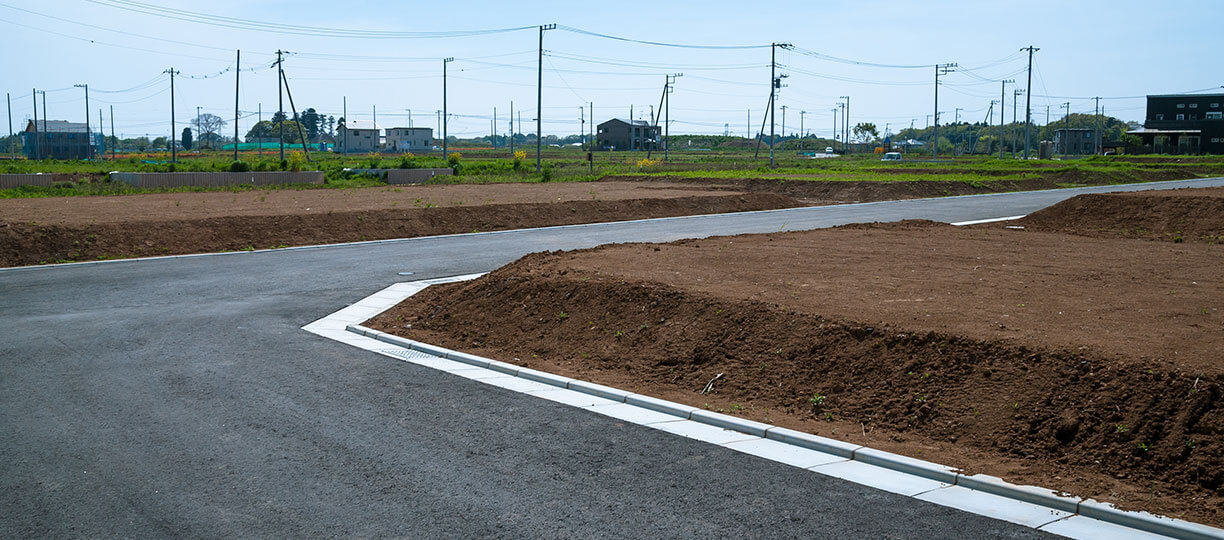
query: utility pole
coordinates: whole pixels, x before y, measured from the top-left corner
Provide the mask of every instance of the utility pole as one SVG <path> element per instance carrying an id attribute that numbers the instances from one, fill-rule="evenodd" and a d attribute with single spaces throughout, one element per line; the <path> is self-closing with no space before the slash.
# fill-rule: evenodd
<path id="1" fill-rule="evenodd" d="M 513 158 L 514 148 L 514 113 L 513 102 L 511 99 L 510 104 L 510 111 L 509 120 L 510 128 L 509 147 L 511 155 Z"/>
<path id="2" fill-rule="evenodd" d="M 1017 107 L 1018 96 L 1025 93 L 1025 89 L 1014 89 L 1013 94 L 1013 126 L 1012 130 L 1013 134 L 1012 157 L 1015 160 L 1016 154 L 1017 139 L 1016 141 L 1017 130 L 1015 125 L 1017 121 L 1018 105 Z"/>
<path id="3" fill-rule="evenodd" d="M 1064 118 L 1064 131 L 1062 135 L 1063 150 L 1064 158 L 1066 158 L 1069 154 L 1067 145 L 1069 136 L 1069 124 L 1070 106 L 1070 102 L 1065 102 L 1063 105 L 1066 111 Z"/>
<path id="4" fill-rule="evenodd" d="M 114 119 L 113 104 L 110 107 L 110 116 L 111 132 L 112 138 L 115 142 L 111 149 L 111 153 L 112 161 L 116 160 L 115 152 L 115 148 L 118 144 L 118 140 L 115 136 Z"/>
<path id="5" fill-rule="evenodd" d="M 279 124 L 279 144 L 280 160 L 284 162 L 284 134 L 283 93 L 283 76 L 282 57 L 283 51 L 278 49 L 276 52 L 277 56 L 278 82 L 278 118 L 280 118 Z"/>
<path id="6" fill-rule="evenodd" d="M 954 149 L 954 157 L 959 154 L 960 146 L 961 141 L 959 133 L 956 133 L 956 139 Z M 954 108 L 954 124 L 952 125 L 959 127 L 959 112 L 964 109 L 957 107 L 959 108 Z"/>
<path id="7" fill-rule="evenodd" d="M 580 112 L 580 147 L 585 149 L 586 141 L 586 137 L 585 118 L 586 110 L 585 106 L 579 106 Z"/>
<path id="8" fill-rule="evenodd" d="M 373 142 L 374 153 L 377 154 L 380 148 L 380 131 L 377 122 L 376 105 L 372 105 L 372 118 L 374 135 Z"/>
<path id="9" fill-rule="evenodd" d="M 238 161 L 239 157 L 238 151 L 239 137 L 239 94 L 241 66 L 240 68 L 241 55 L 240 50 L 236 50 L 235 90 L 235 106 L 234 129 L 234 137 L 233 141 L 234 149 L 234 162 Z"/>
<path id="10" fill-rule="evenodd" d="M 1031 90 L 1032 72 L 1032 65 L 1033 55 L 1039 48 L 1030 46 L 1022 50 L 1028 50 L 1028 81 L 1026 85 L 1026 112 L 1025 135 L 1025 147 L 1024 156 L 1026 160 L 1029 158 L 1030 152 L 1031 110 L 1031 100 L 1032 94 Z"/>
<path id="11" fill-rule="evenodd" d="M 493 117 L 491 125 L 491 145 L 496 149 L 496 143 L 495 139 L 496 135 L 496 129 L 497 109 L 495 105 L 493 108 Z"/>
<path id="12" fill-rule="evenodd" d="M 448 57 L 443 59 L 443 103 L 441 128 L 443 143 L 443 155 L 444 161 L 448 156 L 447 125 L 449 120 L 447 110 L 447 66 L 450 62 L 454 61 L 454 57 Z"/>
<path id="13" fill-rule="evenodd" d="M 749 107 L 747 110 L 747 130 L 746 134 L 748 139 L 750 140 L 752 139 L 751 132 L 751 124 L 752 126 L 751 117 L 751 111 Z"/>
<path id="14" fill-rule="evenodd" d="M 843 147 L 847 156 L 850 152 L 849 141 L 850 134 L 849 119 L 850 96 L 841 96 L 840 98 L 845 100 L 843 111 L 842 133 Z"/>
<path id="15" fill-rule="evenodd" d="M 177 159 L 176 141 L 175 139 L 176 135 L 175 131 L 176 127 L 175 110 L 175 102 L 174 79 L 175 75 L 179 73 L 173 67 L 166 71 L 170 76 L 171 100 L 171 122 L 172 126 L 171 133 L 171 140 L 170 144 L 171 150 L 171 161 L 176 163 Z M 44 105 L 45 103 L 45 95 L 44 97 Z"/>
<path id="16" fill-rule="evenodd" d="M 10 159 L 15 159 L 14 143 L 15 141 L 12 122 L 11 101 L 11 97 L 10 93 L 6 92 L 6 103 L 8 114 L 8 126 L 10 134 L 9 137 Z"/>
<path id="17" fill-rule="evenodd" d="M 345 123 L 344 128 L 343 147 L 346 154 L 349 152 L 348 139 L 348 134 L 350 130 L 348 126 L 350 120 L 347 114 L 347 97 L 343 95 L 342 113 L 342 117 Z"/>
<path id="18" fill-rule="evenodd" d="M 784 141 L 786 137 L 785 124 L 787 105 L 781 106 L 782 112 L 781 131 Z"/>
<path id="19" fill-rule="evenodd" d="M 804 118 L 807 112 L 801 109 L 801 125 L 800 134 L 801 140 L 800 145 L 802 151 L 804 148 L 804 140 L 806 136 L 804 129 Z"/>
<path id="20" fill-rule="evenodd" d="M 92 135 L 89 121 L 90 113 L 88 93 L 88 83 L 83 84 L 74 84 L 74 87 L 80 88 L 84 88 L 86 112 L 85 116 L 86 122 L 86 142 L 88 149 L 88 158 L 92 160 L 93 154 Z"/>
<path id="21" fill-rule="evenodd" d="M 34 88 L 32 89 L 33 109 L 33 119 L 35 130 L 34 142 L 31 154 L 35 159 L 39 159 L 39 153 L 40 149 L 39 140 L 40 136 L 38 126 L 38 120 L 37 95 L 38 91 Z"/>
<path id="22" fill-rule="evenodd" d="M 1014 84 L 1014 79 L 1001 80 L 1001 87 L 1000 110 L 1000 122 L 999 139 L 1000 143 L 999 154 L 999 159 L 1004 159 L 1004 150 L 1003 143 L 1005 119 L 1005 89 L 1007 84 Z"/>
<path id="23" fill-rule="evenodd" d="M 196 134 L 196 141 L 197 154 L 200 154 L 200 148 L 201 144 L 200 135 L 200 113 L 201 107 L 197 105 L 197 111 Z"/>
<path id="24" fill-rule="evenodd" d="M 593 147 L 598 144 L 596 136 L 595 137 L 596 124 L 594 121 L 593 105 L 593 101 L 588 103 L 590 116 L 591 116 L 590 133 L 590 137 L 591 143 Z M 593 173 L 593 161 L 590 162 L 590 167 Z"/>
<path id="25" fill-rule="evenodd" d="M 782 87 L 781 81 L 786 75 L 778 76 L 776 72 L 777 68 L 776 55 L 776 50 L 780 47 L 784 49 L 790 49 L 792 46 L 788 43 L 771 43 L 771 80 L 770 84 L 771 88 L 769 100 L 770 106 L 769 115 L 771 135 L 770 142 L 770 167 L 775 166 L 775 158 L 774 153 L 776 141 L 775 136 L 775 118 L 776 94 Z"/>
<path id="26" fill-rule="evenodd" d="M 839 138 L 838 123 L 838 119 L 840 114 L 840 110 L 843 105 L 839 102 L 836 107 L 831 110 L 833 114 L 833 128 L 832 141 L 834 148 L 836 145 L 836 143 Z M 843 148 L 843 153 L 845 153 L 844 150 L 844 145 Z"/>
<path id="27" fill-rule="evenodd" d="M 1100 96 L 1094 98 L 1095 102 L 1094 107 L 1095 118 L 1094 137 L 1094 155 L 1099 155 L 1101 152 L 1100 127 L 1101 116 L 1100 105 Z"/>
<path id="28" fill-rule="evenodd" d="M 538 67 L 537 74 L 537 117 L 536 172 L 541 172 L 542 128 L 542 118 L 543 114 L 542 99 L 542 69 L 543 47 L 543 40 L 545 31 L 556 29 L 556 24 L 539 25 Z M 631 125 L 633 119 L 630 117 Z"/>
<path id="29" fill-rule="evenodd" d="M 939 77 L 954 71 L 957 66 L 957 63 L 946 63 L 944 64 L 937 64 L 934 66 L 935 72 L 935 106 L 934 127 L 932 139 L 933 143 L 932 151 L 933 159 L 937 159 L 939 146 L 938 131 L 939 120 L 938 101 Z"/>
<path id="30" fill-rule="evenodd" d="M 262 103 L 260 102 L 257 109 L 257 125 L 262 123 Z M 261 139 L 258 143 L 258 159 L 262 162 L 262 145 L 263 141 Z M 347 151 L 347 144 L 344 150 Z M 347 135 L 347 129 L 346 132 Z M 262 139 L 262 137 L 259 138 Z"/>
<path id="31" fill-rule="evenodd" d="M 669 160 L 669 154 L 670 146 L 669 139 L 670 113 L 670 95 L 673 91 L 672 85 L 675 83 L 676 78 L 683 76 L 682 72 L 668 76 L 665 97 L 666 95 L 664 115 L 665 116 L 664 127 L 664 135 L 663 139 L 665 151 L 665 161 Z"/>

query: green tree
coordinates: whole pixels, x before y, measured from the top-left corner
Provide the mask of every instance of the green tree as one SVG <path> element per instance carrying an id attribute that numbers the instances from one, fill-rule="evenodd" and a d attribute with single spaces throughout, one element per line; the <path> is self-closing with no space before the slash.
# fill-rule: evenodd
<path id="1" fill-rule="evenodd" d="M 278 124 L 270 121 L 262 121 L 253 126 L 246 134 L 246 140 L 251 141 L 255 139 L 278 139 L 280 135 L 280 128 Z M 283 121 L 285 142 L 295 144 L 300 143 L 301 139 L 298 131 L 298 126 L 297 122 L 291 121 Z"/>
<path id="2" fill-rule="evenodd" d="M 852 130 L 853 139 L 859 142 L 870 142 L 879 138 L 878 130 L 874 123 L 868 123 L 858 123 Z"/>
<path id="3" fill-rule="evenodd" d="M 184 150 L 191 150 L 193 145 L 193 136 L 192 131 L 190 127 L 185 127 L 182 132 L 181 139 L 181 143 Z"/>

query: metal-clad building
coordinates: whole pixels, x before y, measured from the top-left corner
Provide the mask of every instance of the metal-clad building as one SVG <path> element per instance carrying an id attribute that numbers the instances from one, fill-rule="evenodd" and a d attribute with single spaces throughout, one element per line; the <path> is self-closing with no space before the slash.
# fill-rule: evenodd
<path id="1" fill-rule="evenodd" d="M 1090 155 L 1095 153 L 1094 142 L 1094 129 L 1088 128 L 1059 128 L 1054 133 L 1054 152 L 1059 154 L 1076 155 Z"/>
<path id="2" fill-rule="evenodd" d="M 609 150 L 656 150 L 660 148 L 661 139 L 659 126 L 652 126 L 647 122 L 639 120 L 634 121 L 619 119 L 611 119 L 598 125 L 596 138 L 598 147 Z"/>
<path id="3" fill-rule="evenodd" d="M 433 129 L 426 127 L 417 128 L 399 127 L 394 127 L 386 129 L 386 142 L 389 150 L 397 152 L 406 152 L 427 151 L 433 148 Z"/>
<path id="4" fill-rule="evenodd" d="M 381 148 L 382 138 L 382 129 L 372 122 L 356 120 L 349 120 L 340 125 L 336 135 L 336 151 L 341 153 L 356 152 L 375 152 Z"/>
<path id="5" fill-rule="evenodd" d="M 1141 137 L 1145 145 L 1149 145 L 1156 153 L 1196 154 L 1201 153 L 1224 154 L 1224 94 L 1211 94 L 1147 95 L 1147 112 L 1143 129 L 1127 132 Z"/>
<path id="6" fill-rule="evenodd" d="M 23 152 L 28 159 L 87 159 L 104 154 L 104 138 L 101 133 L 89 133 L 86 123 L 77 123 L 59 120 L 52 120 L 35 122 L 31 119 L 22 133 L 23 143 Z"/>

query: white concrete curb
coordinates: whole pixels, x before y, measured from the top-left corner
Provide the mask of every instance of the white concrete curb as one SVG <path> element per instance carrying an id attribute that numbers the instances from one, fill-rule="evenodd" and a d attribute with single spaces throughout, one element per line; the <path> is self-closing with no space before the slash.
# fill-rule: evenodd
<path id="1" fill-rule="evenodd" d="M 367 328 L 356 322 L 354 313 L 370 314 L 358 319 L 364 322 L 432 284 L 474 279 L 482 274 L 398 284 L 367 298 L 378 302 L 358 303 L 304 327 L 313 333 L 347 342 L 341 334 L 357 336 L 466 366 L 461 369 L 425 365 L 453 372 L 486 370 L 490 375 L 466 374 L 469 378 L 538 396 L 569 390 L 600 401 L 593 406 L 576 399 L 553 399 L 558 401 L 622 419 L 877 488 L 1075 538 L 1165 537 L 1190 540 L 1224 540 L 1224 530 L 1142 512 L 1122 511 L 1107 503 L 1061 495 L 1041 487 L 1016 485 L 988 475 L 966 475 L 951 467 L 715 412 L 447 349 Z M 519 390 L 502 380 L 520 379 L 534 385 L 528 390 Z M 404 360 L 403 356 L 358 343 L 350 343 Z M 740 434 L 737 438 L 726 435 L 727 431 Z M 896 482 L 907 484 L 908 488 L 897 488 Z M 810 452 L 796 458 L 793 452 Z M 610 409 L 628 406 L 632 409 Z"/>

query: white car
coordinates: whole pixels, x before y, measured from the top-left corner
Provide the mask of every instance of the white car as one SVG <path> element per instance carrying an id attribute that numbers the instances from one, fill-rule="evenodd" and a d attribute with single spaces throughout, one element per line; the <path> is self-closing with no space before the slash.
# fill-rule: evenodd
<path id="1" fill-rule="evenodd" d="M 824 152 L 826 155 L 830 155 L 834 154 L 834 150 L 831 146 L 825 148 Z"/>
<path id="2" fill-rule="evenodd" d="M 888 152 L 883 155 L 882 161 L 898 161 L 902 160 L 902 155 L 898 152 Z"/>

